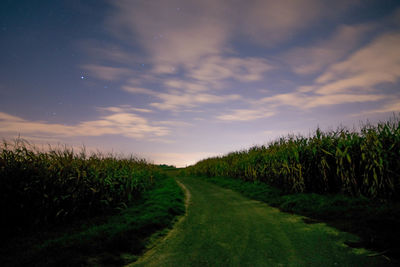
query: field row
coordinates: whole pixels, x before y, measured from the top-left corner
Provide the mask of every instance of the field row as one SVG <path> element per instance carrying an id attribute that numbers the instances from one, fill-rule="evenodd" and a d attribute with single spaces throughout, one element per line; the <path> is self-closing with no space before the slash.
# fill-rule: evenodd
<path id="1" fill-rule="evenodd" d="M 400 199 L 400 121 L 396 117 L 391 120 L 373 125 L 363 125 L 359 131 L 351 131 L 342 127 L 336 131 L 322 132 L 318 128 L 313 136 L 306 137 L 302 136 L 288 136 L 272 142 L 267 146 L 256 146 L 246 150 L 230 153 L 224 156 L 205 159 L 190 167 L 186 171 L 190 174 L 197 175 L 234 177 L 247 181 L 264 182 L 291 193 L 306 192 L 325 193 L 343 193 L 354 196 L 364 196 L 369 198 L 390 199 Z"/>
<path id="2" fill-rule="evenodd" d="M 71 149 L 66 148 L 58 149 L 50 149 L 44 152 L 33 147 L 21 140 L 17 140 L 14 144 L 4 142 L 0 148 L 0 203 L 2 212 L 7 215 L 7 225 L 5 233 L 14 234 L 21 231 L 26 231 L 60 223 L 64 223 L 77 219 L 84 219 L 124 209 L 133 201 L 139 197 L 143 191 L 152 186 L 161 174 L 160 170 L 156 166 L 136 158 L 124 159 L 109 155 L 94 154 L 87 156 L 83 149 L 80 153 L 76 153 Z"/>

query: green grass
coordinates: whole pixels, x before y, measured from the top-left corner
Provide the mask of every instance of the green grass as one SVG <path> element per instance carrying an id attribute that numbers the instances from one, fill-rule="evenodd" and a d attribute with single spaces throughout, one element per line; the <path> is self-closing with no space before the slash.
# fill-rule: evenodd
<path id="1" fill-rule="evenodd" d="M 389 261 L 382 256 L 372 256 L 373 252 L 362 249 L 352 249 L 342 243 L 350 241 L 355 242 L 359 239 L 353 235 L 336 230 L 322 223 L 314 224 L 307 224 L 302 221 L 302 217 L 282 212 L 277 209 L 258 201 L 251 200 L 232 190 L 226 189 L 208 182 L 206 180 L 192 177 L 182 177 L 177 180 L 184 185 L 190 193 L 190 199 L 186 215 L 176 226 L 164 241 L 160 243 L 150 252 L 136 262 L 131 266 L 396 266 L 393 261 Z"/>
<path id="2" fill-rule="evenodd" d="M 237 179 L 224 177 L 199 177 L 198 179 L 206 180 L 222 187 L 231 189 L 240 193 L 247 197 L 267 203 L 272 206 L 277 207 L 283 211 L 307 216 L 312 219 L 306 222 L 313 223 L 323 221 L 341 230 L 353 233 L 361 237 L 361 241 L 349 245 L 364 247 L 376 250 L 382 252 L 389 256 L 398 258 L 400 254 L 400 244 L 399 246 L 400 231 L 398 225 L 400 225 L 400 203 L 375 201 L 362 197 L 351 197 L 341 194 L 324 195 L 313 193 L 307 193 L 287 194 L 282 190 L 270 186 L 264 183 L 245 181 Z"/>
<path id="3" fill-rule="evenodd" d="M 103 265 L 122 265 L 136 260 L 149 243 L 150 235 L 159 235 L 165 233 L 164 229 L 173 226 L 176 216 L 184 213 L 183 195 L 182 191 L 173 179 L 169 177 L 164 177 L 157 180 L 154 187 L 144 192 L 141 199 L 137 200 L 130 206 L 119 213 L 112 216 L 104 216 L 89 220 L 80 221 L 68 226 L 64 226 L 60 228 L 47 229 L 47 231 L 24 237 L 17 237 L 8 244 L 2 244 L 2 257 L 1 261 L 3 266 L 60 266 Z"/>

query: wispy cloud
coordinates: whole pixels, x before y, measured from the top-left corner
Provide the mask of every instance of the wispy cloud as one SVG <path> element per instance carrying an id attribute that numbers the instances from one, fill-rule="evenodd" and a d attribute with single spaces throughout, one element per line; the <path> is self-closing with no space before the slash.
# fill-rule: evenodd
<path id="1" fill-rule="evenodd" d="M 189 108 L 198 107 L 199 105 L 212 104 L 222 103 L 230 101 L 237 100 L 241 99 L 241 96 L 236 94 L 222 95 L 218 95 L 207 93 L 186 92 L 181 90 L 173 90 L 163 93 L 148 89 L 144 88 L 139 88 L 124 86 L 123 89 L 128 92 L 135 94 L 145 94 L 150 95 L 160 100 L 160 102 L 154 102 L 150 103 L 150 106 L 157 108 L 161 110 L 167 110 L 175 112 L 179 111 L 183 108 Z"/>
<path id="2" fill-rule="evenodd" d="M 141 94 L 152 95 L 156 96 L 157 94 L 157 92 L 146 88 L 135 87 L 129 86 L 123 86 L 122 89 L 127 92 L 134 94 Z"/>
<path id="3" fill-rule="evenodd" d="M 319 107 L 323 106 L 327 106 L 350 103 L 365 102 L 376 101 L 388 98 L 388 97 L 382 94 L 342 94 L 320 95 L 312 93 L 313 94 L 305 94 L 297 92 L 293 92 L 295 93 L 281 94 L 270 97 L 267 97 L 260 100 L 263 103 L 276 107 L 283 105 L 292 106 L 302 109 L 307 109 Z"/>
<path id="4" fill-rule="evenodd" d="M 217 119 L 224 121 L 249 121 L 264 118 L 273 116 L 275 113 L 274 111 L 268 110 L 264 108 L 255 108 L 253 109 L 236 109 L 222 115 L 217 116 Z"/>
<path id="5" fill-rule="evenodd" d="M 101 107 L 96 108 L 101 111 L 106 111 L 114 113 L 122 113 L 133 112 L 148 113 L 152 113 L 153 111 L 149 109 L 139 108 L 134 107 L 127 105 L 119 105 L 119 106 Z"/>
<path id="6" fill-rule="evenodd" d="M 244 97 L 238 94 L 219 92 L 229 88 L 231 80 L 244 85 L 267 80 L 265 75 L 276 67 L 266 58 L 243 56 L 237 53 L 232 45 L 232 39 L 245 37 L 248 42 L 263 46 L 276 45 L 288 39 L 317 19 L 323 17 L 330 17 L 350 7 L 349 1 L 339 1 L 334 4 L 336 12 L 327 9 L 320 1 L 314 0 L 286 1 L 269 1 L 253 0 L 233 5 L 225 0 L 186 1 L 182 0 L 142 2 L 122 1 L 109 1 L 114 8 L 107 21 L 108 27 L 112 34 L 136 48 L 140 48 L 146 55 L 146 60 L 150 67 L 146 72 L 125 80 L 122 89 L 127 92 L 135 94 L 145 94 L 150 96 L 148 106 L 165 111 L 179 112 L 191 108 L 203 108 L 208 104 L 219 104 L 234 101 L 249 101 Z M 219 115 L 218 120 L 237 120 L 265 118 L 273 115 L 274 111 L 251 107 L 247 109 L 231 109 L 228 114 Z M 125 68 L 116 69 L 108 66 L 94 65 L 87 65 L 86 68 L 97 76 L 107 80 L 121 79 L 129 74 L 129 69 Z M 111 51 L 105 52 L 106 59 L 127 64 L 126 59 L 130 58 L 137 65 L 137 58 L 132 55 L 128 56 L 122 48 L 114 47 Z M 337 33 L 338 37 L 333 38 L 338 43 L 359 31 L 346 28 Z M 307 68 L 312 70 L 319 67 L 313 61 Z M 308 54 L 317 54 L 309 49 Z M 305 51 L 293 51 L 294 54 Z M 327 56 L 327 61 L 333 56 Z M 101 51 L 107 50 L 101 47 Z"/>
<path id="7" fill-rule="evenodd" d="M 144 56 L 137 53 L 132 53 L 129 48 L 132 48 L 132 45 L 127 49 L 118 44 L 114 43 L 111 44 L 109 43 L 98 42 L 94 40 L 79 41 L 79 45 L 82 50 L 91 57 L 96 64 L 107 62 L 115 64 L 131 65 L 133 64 L 140 65 L 144 60 Z"/>
<path id="8" fill-rule="evenodd" d="M 62 137 L 87 136 L 118 135 L 136 139 L 149 139 L 168 135 L 170 131 L 167 127 L 158 125 L 151 123 L 146 119 L 136 114 L 123 111 L 123 109 L 115 108 L 105 108 L 110 114 L 103 116 L 96 120 L 88 121 L 84 121 L 74 125 L 68 125 L 51 123 L 44 121 L 29 121 L 19 117 L 0 112 L 0 133 L 8 134 L 12 135 L 19 134 L 27 135 L 40 133 L 44 135 Z"/>
<path id="9" fill-rule="evenodd" d="M 236 11 L 242 14 L 237 22 L 244 36 L 248 37 L 249 40 L 265 46 L 271 46 L 279 44 L 291 38 L 319 19 L 330 19 L 345 11 L 360 1 L 335 1 L 328 4 L 323 1 L 315 0 L 298 0 L 294 1 L 288 0 L 279 1 L 269 0 L 254 0 L 252 1 L 246 1 L 244 6 L 239 7 L 242 9 Z"/>
<path id="10" fill-rule="evenodd" d="M 396 83 L 400 77 L 400 52 L 399 48 L 400 42 L 400 33 L 387 33 L 377 38 L 365 47 L 351 55 L 348 59 L 333 65 L 324 73 L 316 79 L 316 92 L 320 94 L 329 94 L 348 91 L 356 89 L 369 90 L 373 89 L 376 85 L 384 83 Z"/>
<path id="11" fill-rule="evenodd" d="M 150 106 L 163 110 L 178 111 L 180 107 L 191 108 L 204 104 L 225 102 L 239 99 L 239 95 L 231 94 L 215 94 L 215 90 L 226 89 L 226 80 L 235 80 L 245 83 L 263 80 L 266 72 L 274 68 L 266 59 L 251 57 L 238 56 L 231 47 L 230 40 L 237 30 L 232 24 L 237 22 L 229 14 L 237 11 L 224 0 L 216 1 L 177 1 L 163 1 L 135 3 L 128 1 L 111 2 L 115 9 L 108 21 L 109 28 L 113 34 L 134 45 L 138 44 L 146 52 L 150 70 L 146 73 L 147 77 L 142 76 L 125 82 L 122 90 L 137 94 L 146 94 L 159 98 L 160 102 L 150 102 Z M 157 90 L 151 89 L 148 85 L 149 81 L 160 84 Z M 257 1 L 249 4 L 255 5 Z"/>
<path id="12" fill-rule="evenodd" d="M 188 92 L 194 93 L 207 91 L 210 90 L 209 85 L 210 87 L 210 83 L 206 81 L 194 81 L 188 80 L 190 81 L 181 80 L 174 78 L 176 79 L 167 79 L 164 81 L 164 85 L 168 88 L 174 89 L 177 90 L 182 90 Z"/>
<path id="13" fill-rule="evenodd" d="M 132 94 L 144 94 L 150 96 L 145 104 L 152 110 L 157 109 L 162 111 L 179 112 L 189 109 L 203 109 L 210 104 L 227 104 L 233 101 L 240 101 L 244 108 L 223 108 L 216 118 L 221 121 L 241 121 L 261 119 L 274 116 L 280 106 L 289 106 L 301 109 L 308 109 L 350 103 L 360 103 L 382 101 L 389 97 L 384 93 L 374 90 L 375 85 L 385 82 L 396 82 L 399 74 L 397 45 L 400 38 L 394 33 L 381 36 L 368 45 L 354 52 L 363 41 L 365 36 L 376 28 L 378 24 L 339 25 L 326 41 L 322 39 L 308 46 L 294 48 L 281 54 L 281 59 L 286 62 L 294 73 L 301 75 L 323 73 L 308 85 L 299 86 L 293 91 L 253 99 L 240 93 L 225 93 L 234 82 L 236 87 L 244 87 L 259 82 L 268 82 L 268 74 L 277 68 L 271 60 L 261 57 L 244 56 L 236 52 L 231 42 L 236 38 L 245 38 L 247 43 L 251 43 L 261 46 L 273 47 L 289 40 L 318 20 L 329 20 L 348 10 L 360 2 L 356 1 L 336 1 L 329 6 L 318 0 L 272 1 L 253 0 L 232 5 L 226 0 L 185 1 L 181 0 L 132 2 L 128 0 L 110 2 L 114 9 L 107 21 L 108 29 L 121 40 L 146 55 L 147 71 L 130 76 L 130 67 L 114 68 L 112 64 L 104 65 L 89 64 L 84 67 L 98 77 L 107 80 L 122 79 L 122 90 Z M 108 60 L 127 63 L 126 58 L 130 58 L 133 65 L 138 63 L 134 55 L 127 56 L 123 49 L 117 47 L 106 53 Z"/>
<path id="14" fill-rule="evenodd" d="M 177 111 L 181 110 L 181 108 L 191 108 L 196 107 L 200 105 L 213 104 L 223 103 L 229 101 L 237 100 L 241 99 L 241 96 L 236 94 L 224 95 L 217 95 L 205 93 L 196 93 L 198 94 L 185 93 L 181 94 L 177 92 L 175 93 L 161 93 L 156 96 L 161 99 L 161 102 L 154 102 L 150 104 L 152 106 L 162 110 Z"/>
<path id="15" fill-rule="evenodd" d="M 205 80 L 207 81 L 228 79 L 229 78 L 245 82 L 256 81 L 263 79 L 263 74 L 273 68 L 273 66 L 267 62 L 267 60 L 260 58 L 247 58 L 231 57 L 211 56 L 203 59 L 188 70 L 188 76 L 198 80 Z"/>
<path id="16" fill-rule="evenodd" d="M 121 38 L 137 42 L 145 49 L 151 57 L 152 63 L 158 67 L 154 69 L 162 73 L 165 71 L 169 74 L 173 66 L 191 64 L 205 55 L 220 53 L 229 34 L 228 25 L 224 20 L 218 17 L 215 9 L 220 10 L 222 7 L 222 1 L 167 1 L 135 2 L 124 0 L 111 2 L 115 7 L 115 12 L 109 19 L 110 30 Z"/>
<path id="17" fill-rule="evenodd" d="M 400 98 L 396 98 L 398 99 L 392 100 L 390 101 L 382 106 L 383 107 L 368 110 L 358 113 L 353 114 L 353 116 L 368 115 L 372 114 L 387 113 L 394 113 L 397 115 L 400 111 Z"/>
<path id="18" fill-rule="evenodd" d="M 181 121 L 171 120 L 168 120 L 164 121 L 160 121 L 156 123 L 159 125 L 163 125 L 177 127 L 183 127 L 192 126 L 193 124 L 187 122 Z"/>
<path id="19" fill-rule="evenodd" d="M 83 67 L 81 68 L 85 70 L 88 72 L 93 76 L 99 79 L 109 81 L 119 80 L 123 77 L 127 77 L 133 74 L 133 73 L 134 72 L 127 68 L 117 67 L 106 66 L 100 65 L 89 64 L 81 66 Z"/>
<path id="20" fill-rule="evenodd" d="M 0 121 L 11 121 L 20 122 L 24 121 L 23 119 L 16 116 L 11 115 L 3 112 L 0 112 Z"/>
<path id="21" fill-rule="evenodd" d="M 360 42 L 362 38 L 368 32 L 375 28 L 375 24 L 362 24 L 360 25 L 340 25 L 336 31 L 327 39 L 320 40 L 310 46 L 295 48 L 285 53 L 283 57 L 289 64 L 295 73 L 304 75 L 317 73 L 324 69 L 326 66 L 331 65 L 339 61 L 343 60 L 344 56 L 348 55 Z"/>
<path id="22" fill-rule="evenodd" d="M 251 107 L 247 109 L 236 109 L 229 111 L 215 117 L 218 119 L 224 121 L 250 121 L 270 117 L 278 114 L 278 109 L 283 106 L 289 106 L 297 108 L 301 110 L 306 110 L 314 108 L 330 106 L 342 104 L 373 102 L 390 99 L 387 95 L 381 94 L 341 94 L 321 95 L 313 93 L 304 93 L 296 91 L 298 92 L 279 94 L 269 97 L 265 97 L 258 100 L 254 101 Z"/>
<path id="23" fill-rule="evenodd" d="M 251 38 L 252 41 L 265 45 L 271 45 L 279 43 L 289 38 L 295 34 L 297 30 L 301 29 L 317 19 L 320 15 L 322 8 L 321 2 L 312 0 L 288 1 L 261 1 L 250 1 L 250 3 L 243 8 L 244 14 L 241 27 L 243 34 Z"/>
<path id="24" fill-rule="evenodd" d="M 295 91 L 287 93 L 274 95 L 262 98 L 253 103 L 254 108 L 247 110 L 238 110 L 230 114 L 226 114 L 218 116 L 219 119 L 228 120 L 239 120 L 243 116 L 248 120 L 261 118 L 264 110 L 263 104 L 272 109 L 271 114 L 281 106 L 291 106 L 303 110 L 327 106 L 354 103 L 360 103 L 384 101 L 382 108 L 363 112 L 393 112 L 398 110 L 398 101 L 393 102 L 393 96 L 378 89 L 376 86 L 385 83 L 397 83 L 400 77 L 400 51 L 398 48 L 400 44 L 400 34 L 396 33 L 386 33 L 374 39 L 368 44 L 351 54 L 348 58 L 330 66 L 311 85 L 298 87 Z M 346 29 L 348 30 L 352 31 L 355 29 Z"/>

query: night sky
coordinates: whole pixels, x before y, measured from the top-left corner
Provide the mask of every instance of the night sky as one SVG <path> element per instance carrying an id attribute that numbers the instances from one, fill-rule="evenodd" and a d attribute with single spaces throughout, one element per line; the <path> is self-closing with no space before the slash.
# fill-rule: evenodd
<path id="1" fill-rule="evenodd" d="M 341 125 L 351 128 L 359 126 L 360 121 L 376 122 L 387 119 L 400 112 L 400 1 L 372 0 L 358 1 L 278 0 L 114 0 L 42 0 L 38 1 L 2 0 L 0 4 L 0 138 L 11 140 L 19 136 L 35 144 L 65 144 L 72 147 L 86 146 L 87 150 L 131 154 L 146 158 L 153 162 L 185 166 L 204 158 L 267 143 L 283 135 L 292 134 L 310 134 L 318 127 L 327 131 Z"/>

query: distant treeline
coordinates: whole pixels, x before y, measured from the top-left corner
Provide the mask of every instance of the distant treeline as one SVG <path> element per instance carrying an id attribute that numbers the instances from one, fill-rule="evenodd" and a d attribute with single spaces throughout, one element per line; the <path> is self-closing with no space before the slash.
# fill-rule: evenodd
<path id="1" fill-rule="evenodd" d="M 400 122 L 398 116 L 376 125 L 364 124 L 359 131 L 351 131 L 345 128 L 340 128 L 335 131 L 322 132 L 319 128 L 311 137 L 297 136 L 288 136 L 272 142 L 267 146 L 256 146 L 246 150 L 230 153 L 224 156 L 205 159 L 186 169 L 192 175 L 220 176 L 231 177 L 249 181 L 255 181 L 264 182 L 282 189 L 286 192 L 310 192 L 326 194 L 331 193 L 342 193 L 354 196 L 364 196 L 369 198 L 390 199 L 400 200 Z"/>
<path id="2" fill-rule="evenodd" d="M 161 173 L 158 167 L 148 163 L 144 160 L 135 158 L 123 159 L 110 155 L 93 154 L 89 156 L 83 150 L 79 153 L 75 153 L 72 149 L 65 148 L 61 149 L 51 149 L 46 152 L 41 152 L 20 139 L 14 143 L 4 142 L 0 147 L 0 205 L 4 220 L 7 224 L 6 232 L 11 234 L 19 230 L 26 230 L 70 221 L 74 219 L 84 219 L 125 208 L 132 201 L 140 197 L 142 191 L 152 186 Z"/>

